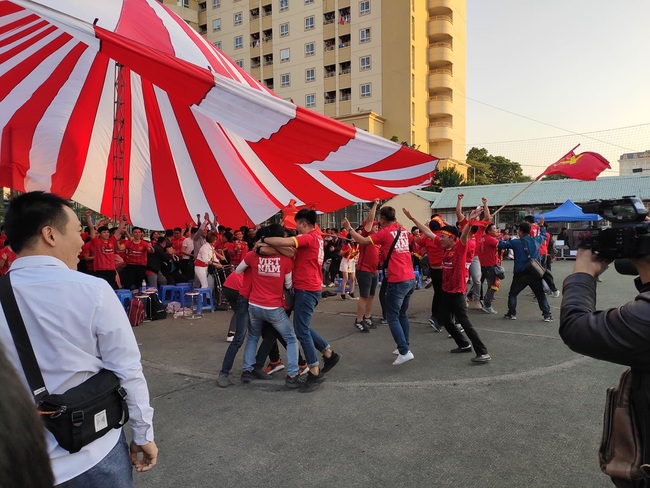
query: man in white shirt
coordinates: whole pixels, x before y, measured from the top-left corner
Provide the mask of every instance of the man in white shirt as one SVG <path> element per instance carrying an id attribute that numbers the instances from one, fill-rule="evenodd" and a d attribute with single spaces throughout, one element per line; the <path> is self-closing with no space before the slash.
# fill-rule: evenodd
<path id="1" fill-rule="evenodd" d="M 68 202 L 55 195 L 41 192 L 30 192 L 19 196 L 12 201 L 5 217 L 5 231 L 14 241 L 12 246 L 18 256 L 11 269 L 12 288 L 46 386 L 51 394 L 60 394 L 81 383 L 104 368 L 114 372 L 126 391 L 133 439 L 129 449 L 122 429 L 114 429 L 72 454 L 60 447 L 51 433 L 46 430 L 46 442 L 56 483 L 61 486 L 90 488 L 96 486 L 133 487 L 131 464 L 138 471 L 147 471 L 156 464 L 158 450 L 154 440 L 152 420 L 153 415 L 146 382 L 142 370 L 139 351 L 127 317 L 112 288 L 103 280 L 75 271 L 82 242 L 80 235 L 81 225 Z M 4 313 L 0 313 L 0 343 L 4 346 L 9 360 L 19 373 L 26 388 L 30 392 Z"/>

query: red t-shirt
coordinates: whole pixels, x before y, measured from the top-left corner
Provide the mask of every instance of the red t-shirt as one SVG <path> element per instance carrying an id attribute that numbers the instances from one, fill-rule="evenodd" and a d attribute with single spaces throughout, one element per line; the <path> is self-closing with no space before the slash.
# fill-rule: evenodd
<path id="1" fill-rule="evenodd" d="M 226 247 L 230 263 L 235 267 L 239 265 L 244 257 L 248 251 L 248 245 L 243 241 L 235 241 L 227 243 Z"/>
<path id="2" fill-rule="evenodd" d="M 467 247 L 466 260 L 467 263 L 471 263 L 473 260 L 475 253 L 476 255 L 477 241 L 472 237 L 470 237 L 467 242 L 466 247 Z"/>
<path id="3" fill-rule="evenodd" d="M 404 227 L 400 225 L 401 232 L 389 260 L 387 274 L 388 283 L 396 283 L 411 280 L 415 278 L 409 246 L 408 233 Z M 387 256 L 387 254 L 397 234 L 399 224 L 396 222 L 379 230 L 376 235 L 368 236 L 372 243 L 380 246 Z"/>
<path id="4" fill-rule="evenodd" d="M 141 240 L 140 242 L 136 243 L 132 240 L 125 243 L 125 248 L 126 256 L 125 263 L 128 265 L 132 265 L 147 266 L 147 261 L 148 250 L 149 244 L 146 242 Z"/>
<path id="5" fill-rule="evenodd" d="M 81 256 L 83 256 L 79 259 L 84 259 L 84 256 L 92 256 L 93 250 L 93 244 L 92 240 L 87 242 L 82 246 L 81 252 Z M 91 259 L 86 261 L 86 267 L 88 271 L 94 271 L 94 259 Z"/>
<path id="6" fill-rule="evenodd" d="M 452 249 L 444 250 L 442 264 L 442 290 L 449 293 L 465 293 L 466 287 L 466 258 L 467 246 L 462 244 L 459 238 Z"/>
<path id="7" fill-rule="evenodd" d="M 440 268 L 442 265 L 443 248 L 441 247 L 439 239 L 432 240 L 427 235 L 425 242 L 429 263 L 431 267 Z M 439 236 L 440 231 L 432 231 L 437 236 Z"/>
<path id="8" fill-rule="evenodd" d="M 551 238 L 551 234 L 547 232 L 546 236 L 546 240 L 540 245 L 539 254 L 542 255 L 547 255 L 548 253 L 548 246 Z"/>
<path id="9" fill-rule="evenodd" d="M 379 264 L 379 252 L 380 246 L 375 244 L 371 244 L 367 245 L 359 245 L 359 256 L 356 268 L 357 271 L 363 271 L 373 273 L 377 272 Z M 364 229 L 361 230 L 361 235 L 366 236 L 372 235 Z"/>
<path id="10" fill-rule="evenodd" d="M 92 241 L 92 248 L 94 256 L 94 271 L 112 270 L 116 270 L 115 261 L 115 254 L 117 246 L 117 239 L 112 235 L 106 242 L 99 237 L 95 237 Z"/>
<path id="11" fill-rule="evenodd" d="M 485 235 L 481 241 L 479 246 L 478 253 L 481 266 L 486 267 L 493 266 L 497 265 L 499 261 L 497 248 L 499 240 L 490 235 Z"/>
<path id="12" fill-rule="evenodd" d="M 240 291 L 242 287 L 245 273 L 239 274 L 235 272 L 231 272 L 223 283 L 223 287 L 229 288 L 233 290 Z"/>
<path id="13" fill-rule="evenodd" d="M 248 300 L 250 296 L 252 287 L 252 272 L 251 268 L 247 268 L 242 274 L 243 276 L 241 284 L 241 288 L 239 290 L 240 295 Z M 232 273 L 235 274 L 237 273 Z"/>
<path id="14" fill-rule="evenodd" d="M 307 233 L 298 235 L 293 237 L 297 250 L 294 262 L 294 268 L 300 271 L 293 278 L 294 288 L 299 290 L 308 291 L 321 291 L 322 287 L 322 266 L 324 259 L 323 239 L 320 231 L 315 229 Z"/>
<path id="15" fill-rule="evenodd" d="M 181 253 L 184 239 L 186 239 L 182 236 L 177 239 L 172 237 L 170 240 L 173 248 L 174 248 L 175 252 L 179 257 L 182 255 Z"/>
<path id="16" fill-rule="evenodd" d="M 5 260 L 4 264 L 0 270 L 0 276 L 6 274 L 10 268 L 11 265 L 15 260 L 17 256 L 16 255 L 9 246 L 4 246 L 0 251 L 0 256 L 6 253 L 7 257 Z"/>
<path id="17" fill-rule="evenodd" d="M 262 256 L 252 252 L 244 256 L 244 262 L 249 265 L 252 271 L 252 288 L 249 300 L 249 304 L 265 307 L 274 307 L 279 308 L 283 306 L 282 299 L 284 291 L 284 283 L 285 275 L 292 272 L 293 261 L 288 257 L 280 254 L 269 256 Z"/>

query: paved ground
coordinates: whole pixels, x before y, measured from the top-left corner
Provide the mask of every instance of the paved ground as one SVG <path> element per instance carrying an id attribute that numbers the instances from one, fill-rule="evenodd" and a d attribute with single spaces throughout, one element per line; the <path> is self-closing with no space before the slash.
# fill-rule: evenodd
<path id="1" fill-rule="evenodd" d="M 498 316 L 473 310 L 470 316 L 494 360 L 485 366 L 470 363 L 471 354 L 451 355 L 452 340 L 428 327 L 431 290 L 416 291 L 411 306 L 412 344 L 415 360 L 398 367 L 392 366 L 394 343 L 385 325 L 367 334 L 358 333 L 351 324 L 356 303 L 330 298 L 321 301 L 315 315 L 314 326 L 344 358 L 320 389 L 310 394 L 280 391 L 283 378 L 244 385 L 240 383 L 241 355 L 236 362 L 234 387 L 218 389 L 214 380 L 227 346 L 225 335 L 231 312 L 218 312 L 195 321 L 172 319 L 144 324 L 135 330 L 141 348 L 155 412 L 156 439 L 160 448 L 159 465 L 150 473 L 136 475 L 136 487 L 379 487 L 609 487 L 611 482 L 599 471 L 597 456 L 606 387 L 616 384 L 622 367 L 578 356 L 567 349 L 557 334 L 560 300 L 549 298 L 556 320 L 546 324 L 527 289 L 520 297 L 517 321 L 502 320 L 510 280 L 506 279 L 494 305 Z M 610 269 L 599 286 L 599 307 L 616 306 L 635 295 L 631 277 L 622 277 Z M 554 263 L 558 283 L 571 271 L 572 262 Z"/>

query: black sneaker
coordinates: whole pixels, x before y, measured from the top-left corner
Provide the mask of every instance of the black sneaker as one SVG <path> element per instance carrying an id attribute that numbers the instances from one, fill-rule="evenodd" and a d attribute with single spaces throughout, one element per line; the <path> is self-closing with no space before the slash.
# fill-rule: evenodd
<path id="1" fill-rule="evenodd" d="M 264 380 L 268 380 L 273 379 L 271 375 L 266 373 L 260 368 L 254 368 L 250 373 L 253 377 Z"/>
<path id="2" fill-rule="evenodd" d="M 302 393 L 308 393 L 320 387 L 321 383 L 326 379 L 322 371 L 317 375 L 312 374 L 314 373 L 309 372 L 305 381 L 301 386 L 299 390 Z"/>
<path id="3" fill-rule="evenodd" d="M 300 380 L 300 375 L 297 375 L 293 377 L 291 377 L 287 375 L 285 380 L 284 389 L 290 390 L 297 389 L 303 386 L 304 382 Z"/>
<path id="4" fill-rule="evenodd" d="M 249 383 L 252 381 L 253 377 L 253 373 L 250 371 L 243 371 L 241 377 L 242 382 L 245 383 Z"/>
<path id="5" fill-rule="evenodd" d="M 459 347 L 455 348 L 450 351 L 452 353 L 467 353 L 472 352 L 472 347 L 471 345 L 467 345 L 469 346 Z"/>
<path id="6" fill-rule="evenodd" d="M 553 319 L 552 315 L 548 315 L 543 318 L 544 323 L 545 322 L 549 322 L 553 321 Z"/>
<path id="7" fill-rule="evenodd" d="M 508 312 L 504 316 L 505 319 L 514 320 L 516 320 L 516 315 L 512 314 Z"/>
<path id="8" fill-rule="evenodd" d="M 346 300 L 346 296 L 343 292 L 341 295 L 341 299 L 344 300 Z"/>
<path id="9" fill-rule="evenodd" d="M 328 358 L 323 357 L 323 366 L 321 370 L 321 375 L 326 373 L 328 372 L 337 365 L 341 358 L 341 355 L 337 354 L 336 352 L 332 352 L 332 355 Z"/>
<path id="10" fill-rule="evenodd" d="M 361 332 L 366 333 L 370 332 L 368 328 L 363 321 L 359 322 L 355 320 L 354 323 L 355 328 L 356 328 Z"/>
<path id="11" fill-rule="evenodd" d="M 375 329 L 378 327 L 373 323 L 372 318 L 366 317 L 364 316 L 362 321 L 366 326 L 367 328 L 371 329 Z"/>

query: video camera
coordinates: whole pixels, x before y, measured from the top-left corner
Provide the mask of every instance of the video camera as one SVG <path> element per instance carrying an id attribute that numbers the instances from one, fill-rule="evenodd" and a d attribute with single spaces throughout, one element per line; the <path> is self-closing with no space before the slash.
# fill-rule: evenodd
<path id="1" fill-rule="evenodd" d="M 594 227 L 586 229 L 572 229 L 572 240 L 574 247 L 590 249 L 606 260 L 627 259 L 639 257 L 650 254 L 650 221 L 645 220 L 648 213 L 641 199 L 634 196 L 625 196 L 621 199 L 601 200 L 591 200 L 581 207 L 584 213 L 596 213 L 611 223 L 611 227 L 604 229 Z"/>

